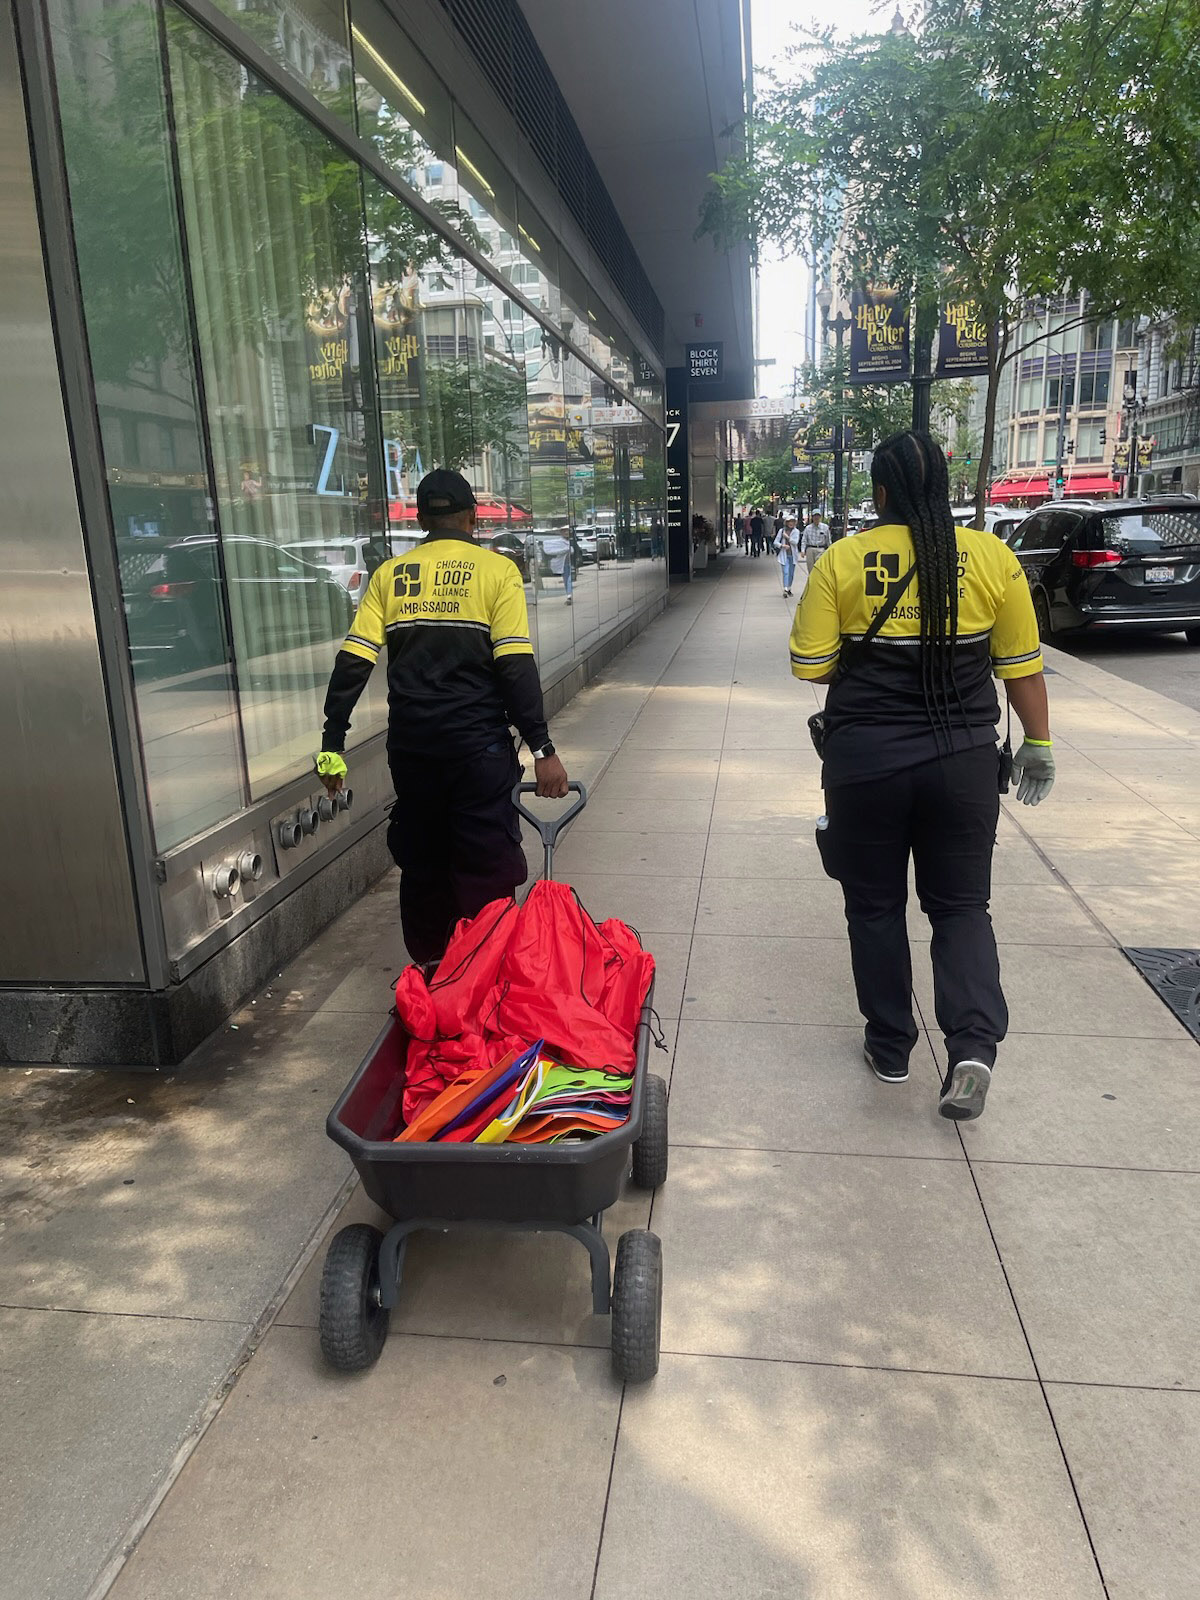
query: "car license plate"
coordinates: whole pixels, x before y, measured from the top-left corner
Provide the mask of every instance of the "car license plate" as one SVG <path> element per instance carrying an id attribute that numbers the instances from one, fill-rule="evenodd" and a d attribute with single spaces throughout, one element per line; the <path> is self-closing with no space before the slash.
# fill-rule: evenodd
<path id="1" fill-rule="evenodd" d="M 1174 569 L 1166 566 L 1146 567 L 1144 574 L 1144 581 L 1148 584 L 1170 583 L 1174 579 Z"/>

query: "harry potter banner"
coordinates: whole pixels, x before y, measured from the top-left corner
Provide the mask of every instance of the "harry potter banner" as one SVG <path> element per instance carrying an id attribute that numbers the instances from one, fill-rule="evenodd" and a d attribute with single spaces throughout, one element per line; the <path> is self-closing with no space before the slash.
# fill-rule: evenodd
<path id="1" fill-rule="evenodd" d="M 867 285 L 851 294 L 851 331 L 849 383 L 854 384 L 908 382 L 911 372 L 908 305 L 897 290 L 887 286 Z"/>
<path id="2" fill-rule="evenodd" d="M 420 309 L 417 279 L 414 272 L 401 281 L 377 283 L 373 288 L 372 303 L 378 387 L 382 409 L 402 411 L 420 403 L 421 395 L 419 321 Z"/>
<path id="3" fill-rule="evenodd" d="M 310 384 L 315 393 L 343 392 L 346 368 L 350 355 L 348 321 L 351 292 L 349 283 L 343 283 L 340 287 L 319 292 L 306 308 L 306 337 Z"/>
<path id="4" fill-rule="evenodd" d="M 988 330 L 986 321 L 981 317 L 978 302 L 973 299 L 959 299 L 943 304 L 936 370 L 937 378 L 962 378 L 986 375 L 988 371 L 987 338 Z"/>

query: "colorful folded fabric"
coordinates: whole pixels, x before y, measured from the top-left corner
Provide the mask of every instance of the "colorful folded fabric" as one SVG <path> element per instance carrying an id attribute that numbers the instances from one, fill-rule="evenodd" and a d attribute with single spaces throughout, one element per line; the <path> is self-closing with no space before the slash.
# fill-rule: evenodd
<path id="1" fill-rule="evenodd" d="M 485 1126 L 507 1102 L 515 1090 L 537 1063 L 544 1041 L 539 1040 L 515 1060 L 506 1070 L 494 1079 L 489 1075 L 489 1082 L 435 1137 L 443 1139 L 452 1138 L 457 1134 L 474 1139 L 480 1127 Z"/>
<path id="2" fill-rule="evenodd" d="M 550 1143 L 565 1138 L 593 1138 L 613 1130 L 626 1120 L 627 1113 L 614 1120 L 584 1113 L 561 1116 L 533 1116 L 525 1118 L 509 1137 L 509 1142 L 520 1144 Z"/>
<path id="3" fill-rule="evenodd" d="M 511 1050 L 504 1053 L 494 1064 L 466 1070 L 428 1103 L 418 1117 L 398 1134 L 395 1142 L 427 1142 L 432 1140 L 466 1108 L 476 1103 L 482 1093 L 501 1079 L 519 1058 L 519 1052 Z"/>

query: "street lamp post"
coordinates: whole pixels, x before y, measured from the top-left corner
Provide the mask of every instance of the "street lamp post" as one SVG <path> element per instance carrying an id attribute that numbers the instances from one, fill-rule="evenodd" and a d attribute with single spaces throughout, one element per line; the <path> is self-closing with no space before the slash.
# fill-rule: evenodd
<path id="1" fill-rule="evenodd" d="M 830 314 L 833 298 L 831 287 L 827 284 L 820 289 L 817 297 L 821 312 L 825 347 L 831 329 L 835 337 L 835 398 L 836 418 L 833 441 L 834 470 L 832 539 L 837 540 L 844 536 L 844 391 L 842 361 L 844 335 L 852 327 L 852 318 L 841 314 L 831 318 Z"/>
<path id="2" fill-rule="evenodd" d="M 1128 458 L 1123 488 L 1126 497 L 1130 497 L 1138 470 L 1138 426 L 1139 418 L 1146 408 L 1146 401 L 1138 398 L 1134 381 L 1130 381 L 1135 375 L 1130 373 L 1123 390 L 1123 410 L 1125 415 L 1128 452 Z"/>

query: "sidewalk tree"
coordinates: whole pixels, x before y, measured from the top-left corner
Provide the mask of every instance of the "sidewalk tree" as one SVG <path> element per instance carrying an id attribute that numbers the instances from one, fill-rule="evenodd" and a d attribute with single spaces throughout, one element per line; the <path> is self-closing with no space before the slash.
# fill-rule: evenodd
<path id="1" fill-rule="evenodd" d="M 788 69 L 757 100 L 745 151 L 714 175 L 699 227 L 721 243 L 743 237 L 769 237 L 800 255 L 833 259 L 840 287 L 871 279 L 902 285 L 913 295 L 918 331 L 931 332 L 944 297 L 974 298 L 989 329 L 987 405 L 976 480 L 977 507 L 985 501 L 1000 375 L 1038 340 L 1020 331 L 1028 306 L 1086 292 L 1090 303 L 1078 320 L 1169 309 L 1192 315 L 1200 301 L 1200 218 L 1193 200 L 1200 137 L 1200 12 L 1192 0 L 925 0 L 911 29 L 839 40 L 830 29 L 802 38 Z M 1038 338 L 1071 325 L 1066 313 Z"/>
<path id="2" fill-rule="evenodd" d="M 764 453 L 747 461 L 740 480 L 731 477 L 730 489 L 738 505 L 763 507 L 774 498 L 786 503 L 808 498 L 809 472 L 793 473 L 790 445 L 781 450 Z"/>

